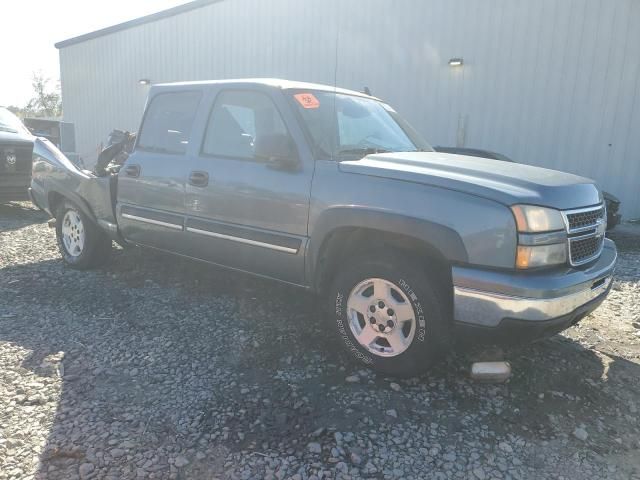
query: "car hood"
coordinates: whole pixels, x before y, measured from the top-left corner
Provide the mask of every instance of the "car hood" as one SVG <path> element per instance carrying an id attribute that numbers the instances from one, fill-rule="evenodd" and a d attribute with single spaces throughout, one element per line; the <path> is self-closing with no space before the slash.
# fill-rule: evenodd
<path id="1" fill-rule="evenodd" d="M 21 132 L 12 132 L 0 130 L 0 144 L 13 144 L 11 145 L 21 144 L 28 145 L 33 144 L 35 137 L 26 134 Z"/>
<path id="2" fill-rule="evenodd" d="M 395 153 L 369 155 L 359 160 L 340 162 L 339 169 L 344 172 L 374 176 L 428 185 L 455 190 L 494 200 L 507 205 L 520 204 L 530 204 L 562 209 L 577 208 L 597 204 L 602 201 L 601 194 L 592 180 L 571 174 L 533 166 L 460 155 L 435 152 L 399 152 Z"/>

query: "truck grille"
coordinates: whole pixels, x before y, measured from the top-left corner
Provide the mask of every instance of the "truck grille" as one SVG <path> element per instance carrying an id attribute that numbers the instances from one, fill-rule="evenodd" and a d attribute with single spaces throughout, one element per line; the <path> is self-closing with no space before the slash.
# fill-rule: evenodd
<path id="1" fill-rule="evenodd" d="M 567 213 L 566 217 L 568 222 L 569 230 L 574 231 L 585 228 L 594 228 L 597 224 L 598 220 L 604 218 L 604 207 L 600 206 L 592 210 L 582 211 L 571 213 Z"/>
<path id="2" fill-rule="evenodd" d="M 606 210 L 603 204 L 597 206 L 564 212 L 564 216 L 568 234 L 570 261 L 571 265 L 576 266 L 584 264 L 596 259 L 601 253 L 604 243 L 604 235 L 606 228 Z"/>
<path id="3" fill-rule="evenodd" d="M 603 236 L 589 236 L 591 237 L 570 240 L 570 247 L 571 263 L 574 265 L 578 265 L 598 256 L 602 247 L 604 238 Z"/>
<path id="4" fill-rule="evenodd" d="M 32 144 L 23 144 L 18 143 L 14 144 L 0 144 L 0 173 L 5 174 L 18 173 L 28 173 L 30 174 L 32 166 Z"/>

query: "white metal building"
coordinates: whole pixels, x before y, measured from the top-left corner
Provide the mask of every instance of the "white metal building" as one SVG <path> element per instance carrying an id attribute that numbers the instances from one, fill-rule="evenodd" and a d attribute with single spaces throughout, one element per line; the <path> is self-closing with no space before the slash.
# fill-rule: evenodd
<path id="1" fill-rule="evenodd" d="M 640 218 L 640 0 L 200 0 L 59 43 L 64 119 L 76 124 L 77 149 L 89 165 L 95 161 L 98 146 L 113 128 L 138 129 L 148 87 L 138 83 L 142 78 L 154 83 L 189 80 L 253 77 L 275 77 L 324 83 L 360 90 L 367 85 L 373 94 L 390 102 L 434 145 L 457 145 L 495 150 L 521 162 L 573 172 L 596 179 L 603 188 L 620 197 L 625 218 Z M 463 66 L 451 67 L 450 58 L 463 58 Z"/>

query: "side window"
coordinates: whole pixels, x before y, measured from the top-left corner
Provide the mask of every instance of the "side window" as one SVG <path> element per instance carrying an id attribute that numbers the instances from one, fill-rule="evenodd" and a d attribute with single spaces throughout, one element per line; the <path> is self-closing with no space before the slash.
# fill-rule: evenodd
<path id="1" fill-rule="evenodd" d="M 148 107 L 145 116 L 138 141 L 137 148 L 161 153 L 182 154 L 186 152 L 193 123 L 201 96 L 200 92 L 176 92 L 174 93 L 162 93 L 155 96 Z"/>
<path id="2" fill-rule="evenodd" d="M 262 145 L 289 142 L 289 134 L 280 114 L 272 100 L 266 94 L 250 91 L 223 91 L 216 98 L 209 120 L 202 149 L 202 153 L 206 155 L 247 159 L 257 159 L 256 153 Z"/>

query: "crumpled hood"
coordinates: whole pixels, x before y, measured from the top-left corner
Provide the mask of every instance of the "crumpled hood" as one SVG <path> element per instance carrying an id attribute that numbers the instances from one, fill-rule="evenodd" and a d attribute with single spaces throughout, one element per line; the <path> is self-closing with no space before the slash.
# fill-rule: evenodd
<path id="1" fill-rule="evenodd" d="M 586 178 L 558 171 L 526 165 L 474 157 L 436 152 L 399 152 L 395 153 L 369 155 L 360 160 L 340 162 L 339 169 L 344 172 L 374 176 L 424 184 L 463 192 L 497 201 L 506 205 L 521 204 L 530 204 L 562 209 L 570 209 L 593 205 L 602 202 L 601 194 L 593 181 Z"/>

